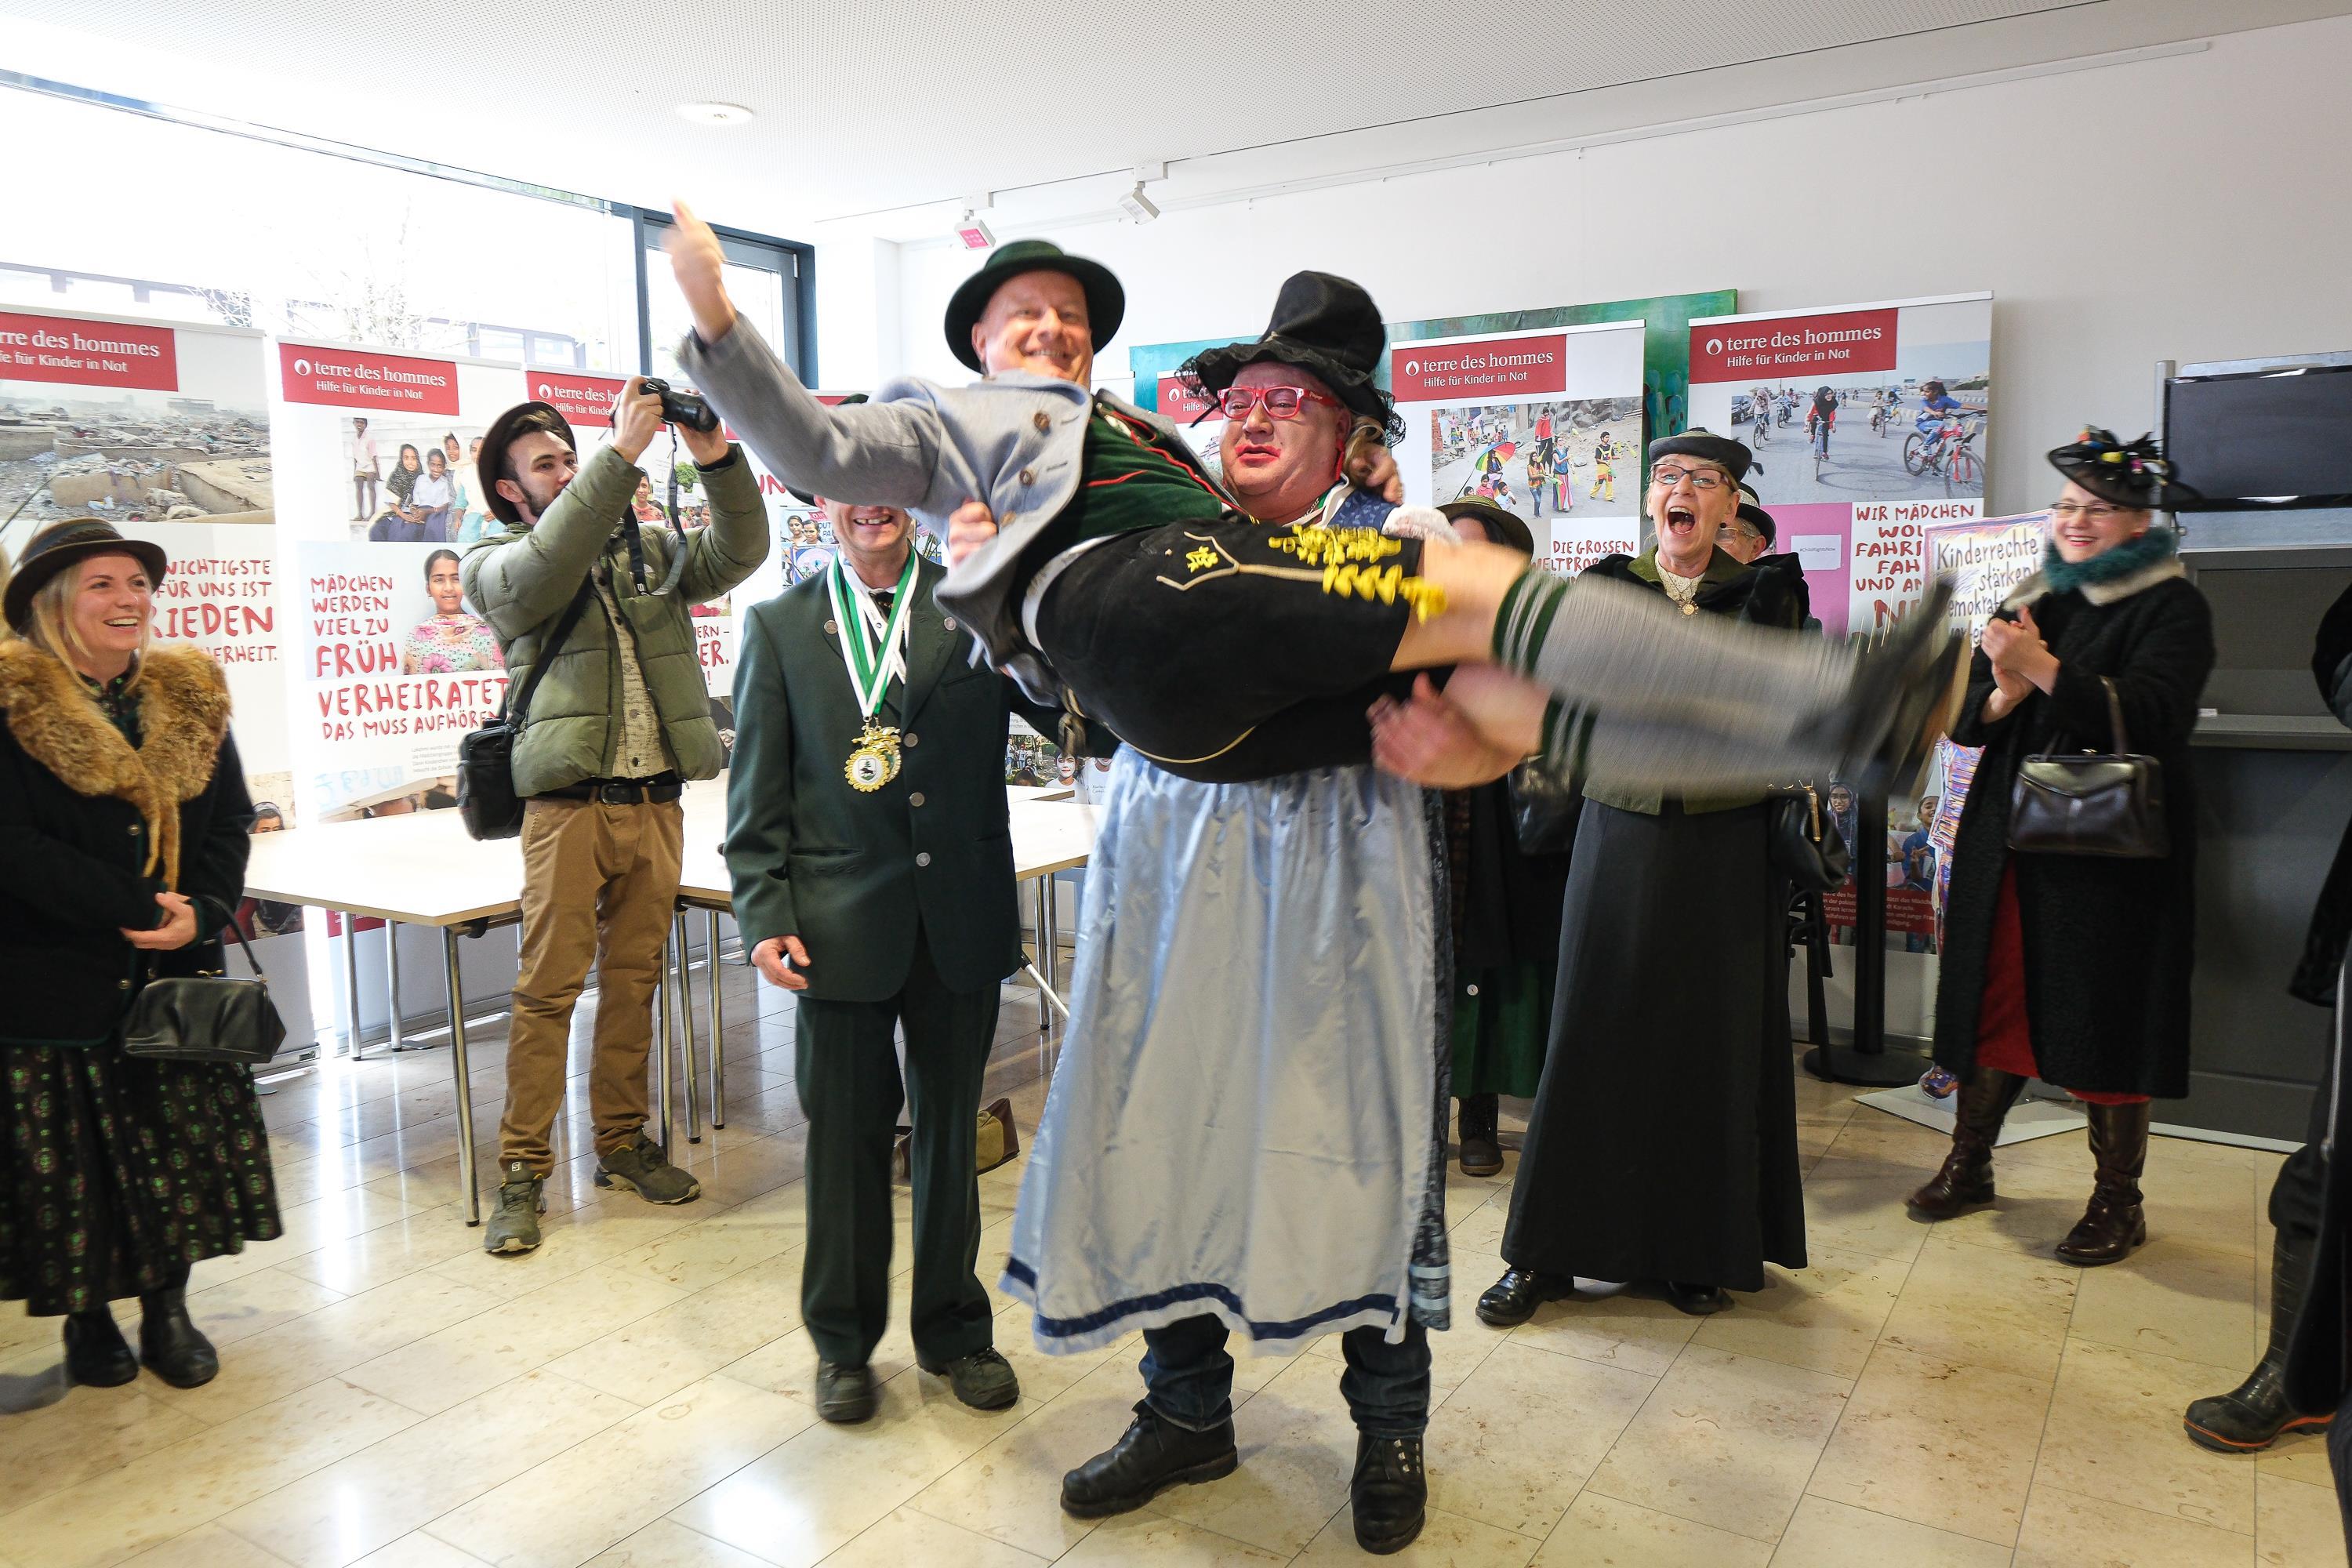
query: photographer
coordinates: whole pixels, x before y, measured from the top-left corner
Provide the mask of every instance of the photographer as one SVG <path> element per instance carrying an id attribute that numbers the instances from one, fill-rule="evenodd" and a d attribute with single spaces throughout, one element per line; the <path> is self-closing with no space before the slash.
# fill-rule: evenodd
<path id="1" fill-rule="evenodd" d="M 462 564 L 465 596 L 496 630 L 510 677 L 519 688 L 543 657 L 551 659 L 513 750 L 514 788 L 526 800 L 520 966 L 513 999 L 500 1157 L 503 1183 L 484 1241 L 490 1253 L 528 1253 L 540 1244 L 541 1188 L 554 1163 L 549 1137 L 562 1098 L 571 1015 L 593 963 L 601 977 L 589 1081 L 601 1185 L 625 1184 L 654 1203 L 685 1203 L 700 1186 L 645 1133 L 652 1005 L 680 875 L 683 782 L 717 775 L 726 761 L 698 656 L 690 606 L 728 594 L 757 567 L 769 549 L 764 513 L 749 462 L 717 432 L 695 429 L 689 414 L 707 411 L 633 376 L 614 405 L 611 439 L 583 464 L 567 421 L 545 402 L 524 403 L 503 413 L 487 433 L 478 462 L 490 510 L 504 530 L 473 546 Z M 699 468 L 713 522 L 688 539 L 666 527 L 639 524 L 632 506 L 640 459 L 668 422 Z"/>

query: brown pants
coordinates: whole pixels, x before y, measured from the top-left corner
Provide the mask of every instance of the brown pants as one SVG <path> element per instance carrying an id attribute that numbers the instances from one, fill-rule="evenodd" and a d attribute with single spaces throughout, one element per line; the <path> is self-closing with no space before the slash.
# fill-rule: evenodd
<path id="1" fill-rule="evenodd" d="M 593 963 L 601 982 L 589 1072 L 596 1152 L 606 1153 L 633 1139 L 647 1120 L 652 999 L 661 973 L 681 872 L 683 811 L 677 803 L 617 805 L 560 800 L 529 800 L 520 837 L 525 867 L 520 970 L 513 997 L 508 1062 L 508 1095 L 500 1129 L 502 1164 L 520 1160 L 536 1173 L 547 1174 L 554 1163 L 549 1138 L 565 1090 L 571 1017 Z"/>

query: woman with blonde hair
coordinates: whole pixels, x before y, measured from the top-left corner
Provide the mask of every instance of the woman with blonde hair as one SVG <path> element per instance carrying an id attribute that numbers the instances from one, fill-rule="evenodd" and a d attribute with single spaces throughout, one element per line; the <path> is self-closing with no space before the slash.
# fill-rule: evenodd
<path id="1" fill-rule="evenodd" d="M 54 523 L 30 540 L 0 596 L 9 632 L 0 638 L 0 990 L 11 1002 L 0 1028 L 0 1300 L 23 1300 L 32 1316 L 63 1316 L 67 1373 L 75 1382 L 104 1386 L 131 1382 L 142 1363 L 173 1386 L 194 1387 L 217 1374 L 217 1355 L 188 1315 L 185 1291 L 194 1262 L 282 1234 L 259 1103 L 244 1067 L 133 1058 L 121 1050 L 121 1026 L 141 988 L 153 978 L 223 973 L 220 932 L 241 900 L 252 810 L 228 724 L 229 701 L 220 668 L 199 648 L 149 647 L 153 591 L 168 564 L 163 551 L 90 518 Z M 113 1321 L 108 1302 L 136 1295 L 142 1309 L 136 1357 Z"/>

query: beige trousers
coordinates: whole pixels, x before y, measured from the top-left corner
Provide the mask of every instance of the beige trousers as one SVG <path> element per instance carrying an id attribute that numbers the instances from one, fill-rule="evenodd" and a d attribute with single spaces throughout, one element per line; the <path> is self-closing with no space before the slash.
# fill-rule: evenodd
<path id="1" fill-rule="evenodd" d="M 572 1013 L 593 963 L 601 984 L 588 1072 L 595 1147 L 601 1155 L 630 1141 L 647 1120 L 652 1000 L 662 969 L 681 872 L 683 808 L 673 803 L 616 805 L 534 798 L 528 802 L 520 838 L 525 867 L 520 970 L 513 997 L 507 1066 L 508 1094 L 500 1128 L 501 1165 L 519 1160 L 541 1175 L 551 1171 L 551 1132 L 566 1089 Z"/>

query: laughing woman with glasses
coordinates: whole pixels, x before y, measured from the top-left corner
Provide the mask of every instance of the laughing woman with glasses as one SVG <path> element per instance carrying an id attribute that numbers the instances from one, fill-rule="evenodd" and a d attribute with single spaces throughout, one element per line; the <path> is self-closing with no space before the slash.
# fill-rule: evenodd
<path id="1" fill-rule="evenodd" d="M 2063 1087 L 2086 1104 L 2096 1184 L 2083 1219 L 2054 1250 L 2062 1260 L 2084 1267 L 2118 1261 L 2147 1239 L 2141 1189 L 2153 1098 L 2187 1094 L 2197 811 L 2189 747 L 2200 695 L 2216 658 L 2210 608 L 2179 562 L 2177 535 L 2153 518 L 2185 496 L 2149 437 L 2126 444 L 2095 427 L 2049 457 L 2066 480 L 2041 570 L 2015 588 L 1983 633 L 1954 742 L 1984 748 L 1956 830 L 1937 1006 L 1935 1061 L 1959 1078 L 1952 1149 L 1939 1171 L 1908 1200 L 1922 1218 L 1945 1219 L 1995 1200 L 1991 1151 L 2007 1110 L 2031 1077 Z M 2041 753 L 2118 749 L 2156 758 L 2161 771 L 2168 853 L 2141 859 L 2011 850 L 2011 792 L 2024 760 Z"/>
<path id="2" fill-rule="evenodd" d="M 1501 1250 L 1509 1268 L 1477 1301 L 1478 1317 L 1494 1327 L 1526 1321 L 1544 1300 L 1573 1294 L 1575 1278 L 1633 1283 L 1696 1315 L 1730 1306 L 1726 1291 L 1762 1289 L 1767 1262 L 1795 1269 L 1806 1262 L 1787 993 L 1786 889 L 1768 861 L 1768 809 L 1760 793 L 1669 795 L 1599 777 L 1588 779 L 1569 869 L 1551 1040 L 1530 1118 Z M 1722 546 L 1723 531 L 1736 521 L 1749 449 L 1734 441 L 1696 430 L 1653 443 L 1646 505 L 1657 543 L 1639 557 L 1608 556 L 1588 571 L 1661 594 L 1698 626 L 1700 613 L 1793 630 L 1808 607 L 1799 563 L 1786 556 L 1752 567 Z"/>

